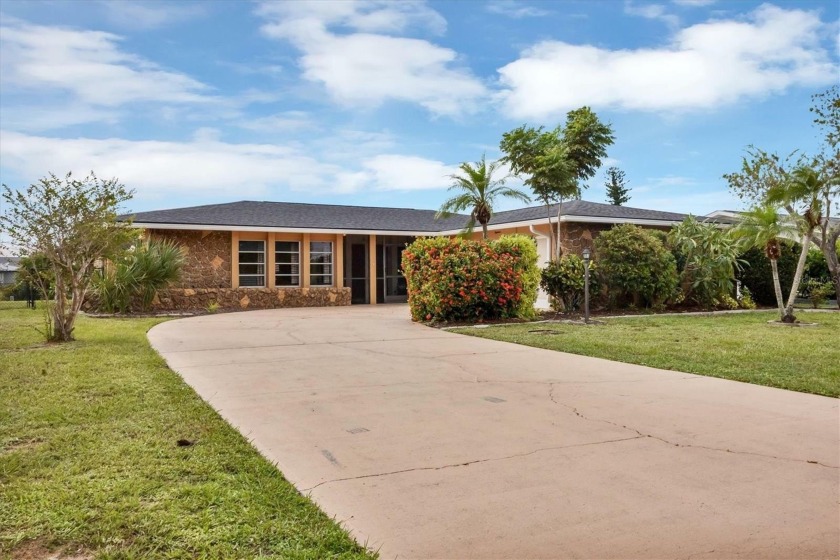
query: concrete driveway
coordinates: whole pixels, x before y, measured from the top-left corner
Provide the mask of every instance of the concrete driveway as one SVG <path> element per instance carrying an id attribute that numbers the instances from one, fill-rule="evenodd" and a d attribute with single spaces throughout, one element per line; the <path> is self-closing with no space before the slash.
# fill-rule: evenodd
<path id="1" fill-rule="evenodd" d="M 195 390 L 248 438 L 298 488 L 385 558 L 838 558 L 840 554 L 840 413 L 835 399 L 537 349 L 444 332 L 410 323 L 406 306 L 363 306 L 348 308 L 290 309 L 205 316 L 163 323 L 148 333 L 152 344 Z"/>

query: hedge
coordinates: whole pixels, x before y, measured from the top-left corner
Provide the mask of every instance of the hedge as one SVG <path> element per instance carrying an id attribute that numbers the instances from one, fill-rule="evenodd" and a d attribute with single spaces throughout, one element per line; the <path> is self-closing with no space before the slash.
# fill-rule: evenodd
<path id="1" fill-rule="evenodd" d="M 754 248 L 745 252 L 740 258 L 746 261 L 737 275 L 737 279 L 750 290 L 753 299 L 757 304 L 767 306 L 777 306 L 773 283 L 772 272 L 769 260 L 762 249 Z M 801 245 L 793 243 L 783 243 L 781 255 L 777 263 L 783 297 L 786 302 L 788 297 L 800 252 Z"/>
<path id="2" fill-rule="evenodd" d="M 460 238 L 420 238 L 403 250 L 402 267 L 407 282 L 412 319 L 418 321 L 477 321 L 515 317 L 528 318 L 533 317 L 539 279 L 537 250 L 532 239 L 522 235 L 512 235 L 493 241 L 473 241 Z"/>

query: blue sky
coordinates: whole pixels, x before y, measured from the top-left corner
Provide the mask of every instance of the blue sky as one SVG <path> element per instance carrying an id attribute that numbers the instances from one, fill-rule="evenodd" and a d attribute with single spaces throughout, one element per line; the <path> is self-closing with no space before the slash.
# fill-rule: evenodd
<path id="1" fill-rule="evenodd" d="M 606 163 L 624 169 L 631 184 L 631 206 L 698 213 L 737 206 L 720 175 L 737 169 L 747 144 L 780 151 L 814 151 L 818 143 L 808 110 L 811 95 L 838 82 L 838 5 L 836 1 L 727 2 L 723 0 L 511 2 L 261 2 L 4 1 L 0 9 L 0 180 L 19 188 L 51 172 L 115 176 L 136 192 L 132 211 L 249 199 L 436 208 L 446 196 L 447 177 L 460 162 L 497 157 L 501 134 L 521 124 L 556 126 L 570 109 L 587 104 L 613 125 L 617 140 Z M 603 168 L 582 198 L 604 202 Z"/>

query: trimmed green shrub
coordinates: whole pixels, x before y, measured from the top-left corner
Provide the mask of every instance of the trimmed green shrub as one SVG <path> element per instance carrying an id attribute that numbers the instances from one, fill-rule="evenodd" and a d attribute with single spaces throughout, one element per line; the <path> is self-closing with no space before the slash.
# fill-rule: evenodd
<path id="1" fill-rule="evenodd" d="M 479 321 L 490 319 L 532 316 L 538 277 L 536 249 L 532 240 L 524 236 L 510 236 L 522 239 L 503 238 L 497 241 L 481 242 L 459 238 L 451 239 L 442 237 L 418 239 L 403 251 L 402 269 L 407 281 L 410 309 L 413 321 Z"/>
<path id="2" fill-rule="evenodd" d="M 803 282 L 801 292 L 807 294 L 806 296 L 810 301 L 812 305 L 815 309 L 828 300 L 833 295 L 835 291 L 833 283 L 829 281 L 825 281 L 825 282 L 815 278 L 810 278 Z"/>
<path id="3" fill-rule="evenodd" d="M 514 271 L 520 274 L 522 289 L 519 301 L 519 305 L 514 316 L 525 319 L 536 317 L 535 306 L 540 278 L 540 270 L 538 266 L 539 257 L 534 239 L 525 235 L 514 234 L 512 235 L 504 235 L 491 243 L 498 252 L 509 254 L 515 258 L 514 265 Z"/>
<path id="4" fill-rule="evenodd" d="M 585 267 L 582 259 L 574 254 L 568 254 L 558 259 L 552 260 L 542 271 L 540 285 L 543 289 L 547 293 L 553 298 L 554 302 L 560 302 L 564 311 L 572 311 L 578 309 L 584 301 L 585 275 Z M 597 266 L 595 262 L 590 262 L 590 297 L 594 296 L 600 292 L 600 285 Z"/>
<path id="5" fill-rule="evenodd" d="M 777 304 L 773 284 L 771 265 L 763 250 L 758 248 L 751 248 L 740 256 L 743 263 L 742 267 L 736 276 L 750 291 L 753 299 L 759 305 L 775 307 Z M 800 244 L 781 243 L 781 256 L 777 262 L 782 292 L 785 297 L 789 294 L 800 250 Z"/>
<path id="6" fill-rule="evenodd" d="M 675 257 L 655 235 L 634 225 L 626 224 L 617 226 L 600 234 L 595 240 L 596 255 L 600 268 L 602 281 L 606 284 L 612 305 L 632 303 L 635 307 L 646 306 L 661 306 L 676 293 L 678 282 Z"/>

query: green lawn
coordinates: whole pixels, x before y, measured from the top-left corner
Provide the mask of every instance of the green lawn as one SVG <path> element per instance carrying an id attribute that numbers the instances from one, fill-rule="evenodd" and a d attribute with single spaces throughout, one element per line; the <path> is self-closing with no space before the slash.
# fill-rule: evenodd
<path id="1" fill-rule="evenodd" d="M 0 305 L 0 556 L 46 557 L 45 551 L 65 550 L 101 558 L 372 558 L 307 498 L 300 496 L 284 477 L 173 373 L 147 343 L 145 334 L 159 319 L 79 319 L 76 335 L 79 341 L 64 345 L 44 345 L 35 329 L 42 321 L 41 312 L 22 309 L 20 305 Z M 181 437 L 195 442 L 194 446 L 180 447 L 175 444 Z"/>
<path id="2" fill-rule="evenodd" d="M 658 316 L 606 319 L 605 324 L 589 326 L 551 323 L 506 325 L 479 329 L 472 328 L 452 329 L 459 333 L 560 351 L 661 368 L 705 375 L 836 397 L 840 396 L 840 313 L 799 313 L 800 321 L 820 323 L 817 327 L 792 328 L 768 325 L 767 321 L 777 317 L 774 311 L 710 316 Z M 551 333 L 536 333 L 531 330 L 551 330 Z"/>

